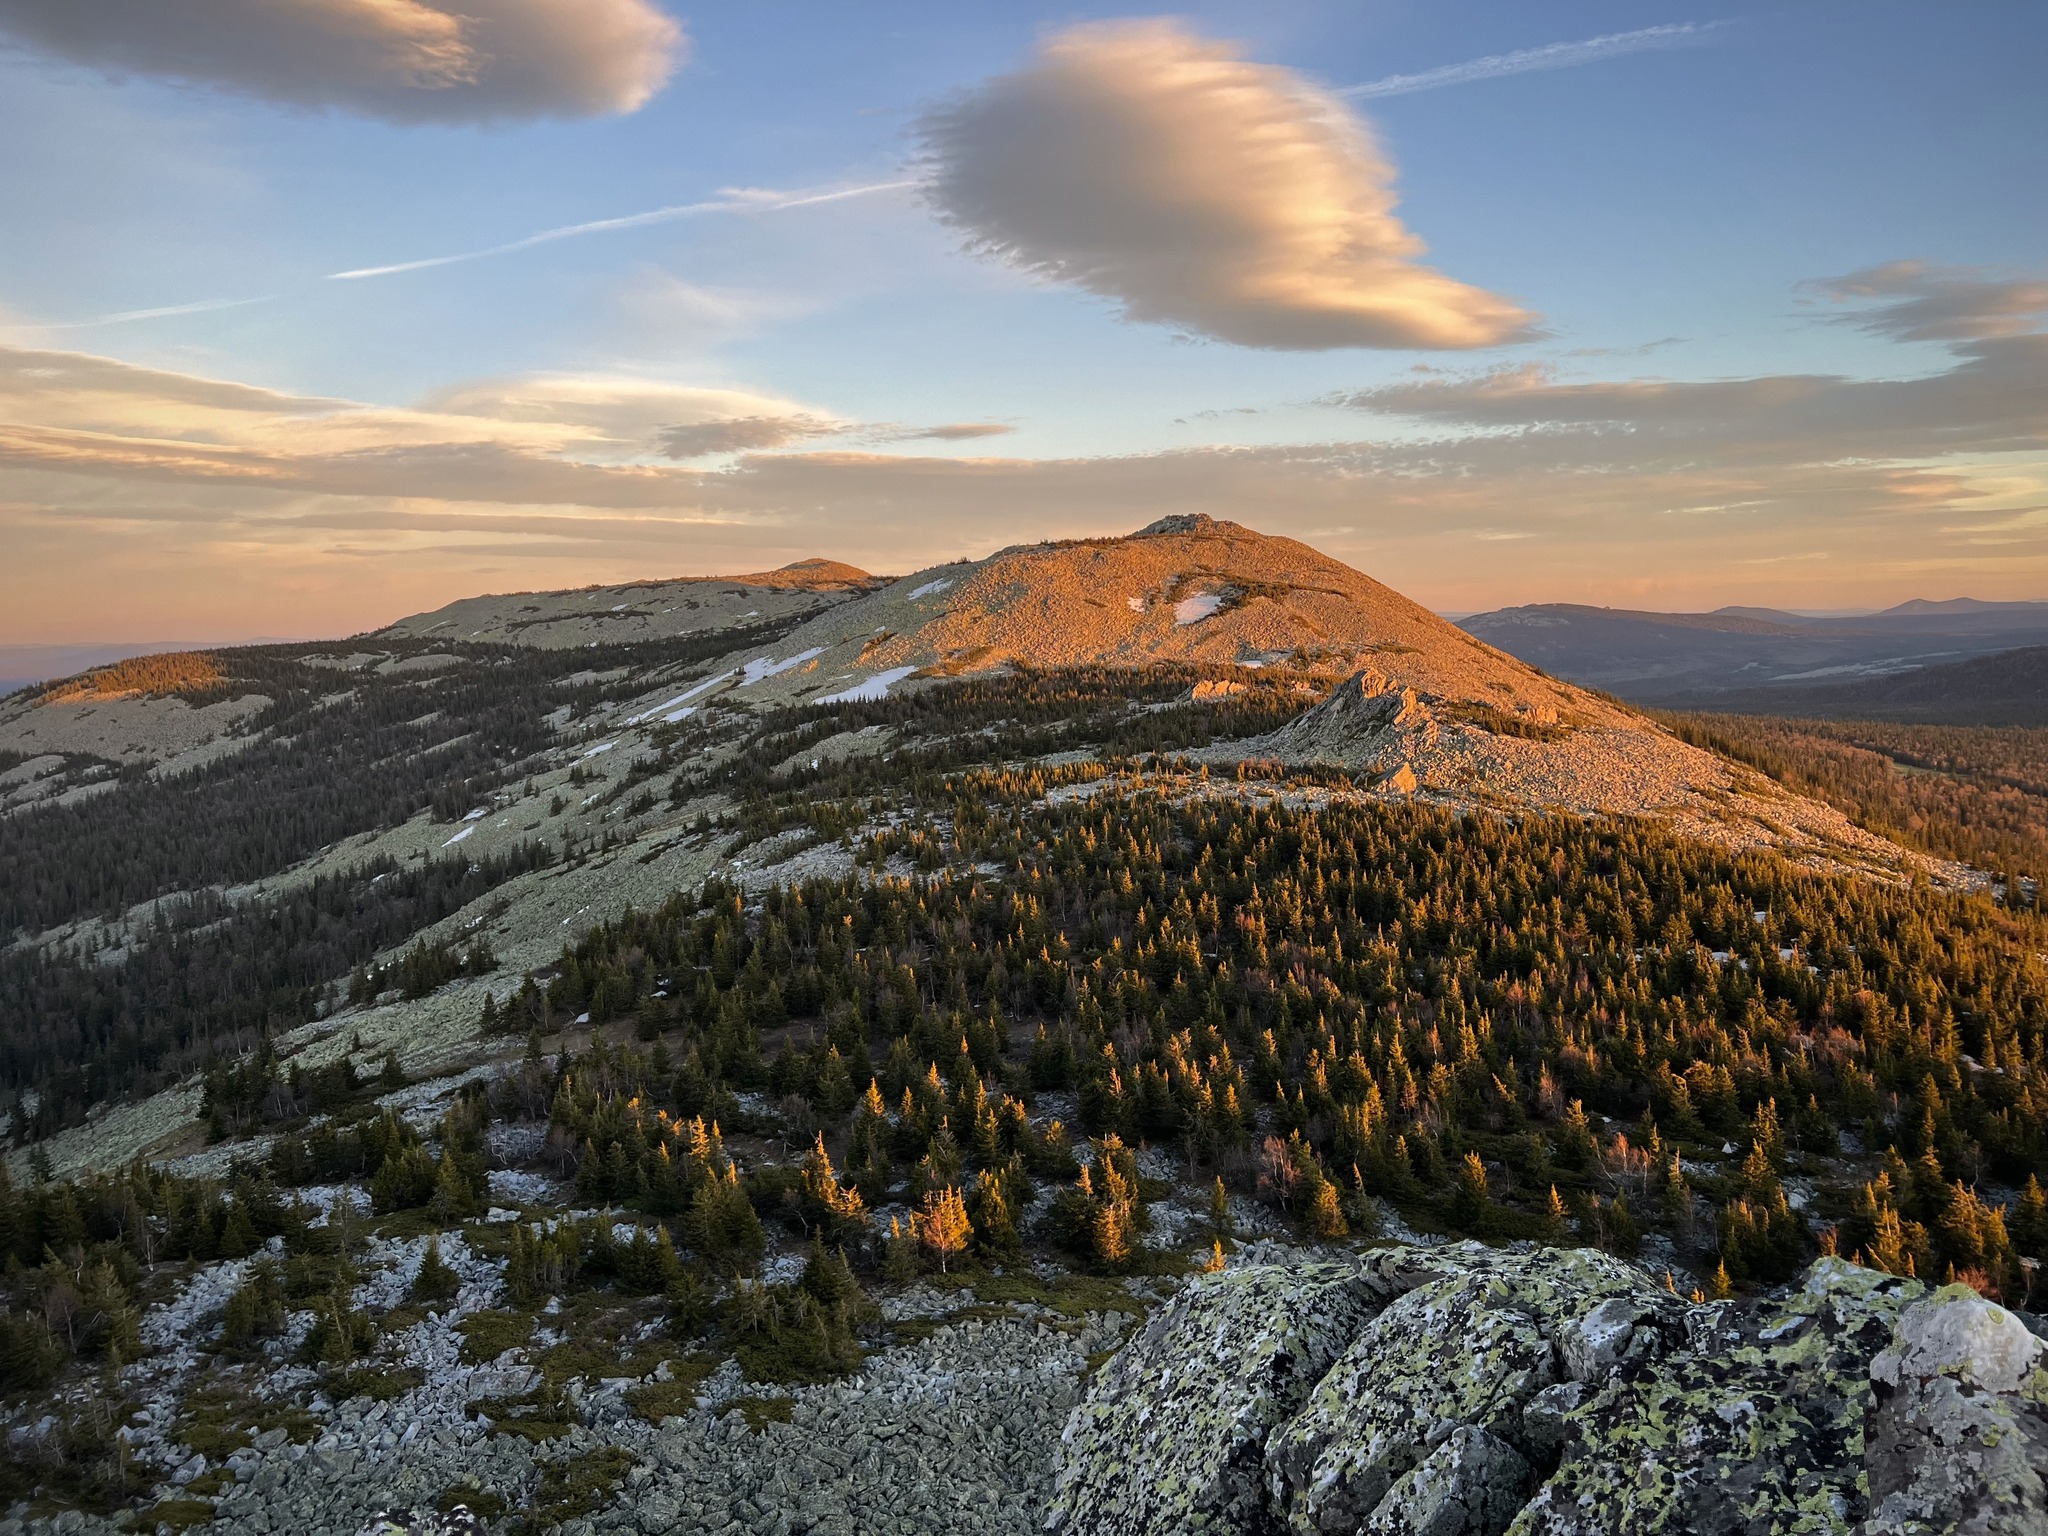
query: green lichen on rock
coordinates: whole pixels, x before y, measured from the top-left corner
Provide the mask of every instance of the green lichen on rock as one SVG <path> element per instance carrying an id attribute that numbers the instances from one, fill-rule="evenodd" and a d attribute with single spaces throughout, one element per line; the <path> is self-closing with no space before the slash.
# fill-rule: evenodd
<path id="1" fill-rule="evenodd" d="M 1271 1505 L 1300 1536 L 1382 1527 L 1499 1536 L 1536 1481 L 1547 1445 L 1533 1442 L 1523 1423 L 1523 1408 L 1562 1377 L 1603 1378 L 1624 1362 L 1661 1353 L 1663 1337 L 1682 1338 L 1676 1302 L 1634 1267 L 1589 1250 L 1502 1254 L 1473 1243 L 1442 1249 L 1380 1250 L 1364 1266 L 1391 1290 L 1411 1286 L 1372 1320 L 1314 1390 L 1302 1411 L 1268 1441 L 1266 1460 Z"/>
<path id="2" fill-rule="evenodd" d="M 1290 1416 L 1386 1298 L 1387 1292 L 1354 1263 L 1318 1263 L 1295 1267 L 1263 1266 L 1223 1272 L 1190 1285 L 1106 1365 L 1065 1428 L 1060 1468 L 1047 1527 L 1118 1536 L 1167 1531 L 1236 1536 L 1264 1525 L 1263 1448 L 1272 1430 Z"/>
<path id="3" fill-rule="evenodd" d="M 1428 1248 L 1390 1244 L 1347 1263 L 1228 1271 L 1188 1291 L 1107 1367 L 1066 1429 L 1051 1526 L 1066 1536 L 1166 1536 L 1183 1532 L 1331 1536 L 2048 1536 L 2048 1348 L 2016 1316 L 1958 1286 L 1929 1295 L 1918 1282 L 1822 1258 L 1793 1292 L 1748 1305 L 1684 1303 L 1635 1267 L 1592 1251 L 1494 1250 L 1470 1243 Z"/>
<path id="4" fill-rule="evenodd" d="M 1868 1362 L 1888 1342 L 1901 1309 L 1922 1289 L 1915 1283 L 1824 1258 L 1789 1299 L 1747 1312 L 1728 1306 L 1690 1309 L 1691 1346 L 1640 1370 L 1622 1371 L 1564 1419 L 1567 1439 L 1561 1467 L 1511 1526 L 1516 1536 L 1581 1536 L 1616 1531 L 1785 1536 L 1853 1531 L 1862 1511 L 1862 1425 L 1871 1397 Z"/>

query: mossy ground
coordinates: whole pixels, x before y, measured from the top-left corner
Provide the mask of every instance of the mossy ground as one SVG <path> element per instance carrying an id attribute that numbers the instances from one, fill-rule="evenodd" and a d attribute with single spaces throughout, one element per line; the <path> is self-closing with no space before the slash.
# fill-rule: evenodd
<path id="1" fill-rule="evenodd" d="M 750 1432 L 758 1435 L 771 1423 L 789 1423 L 793 1413 L 793 1400 L 787 1397 L 758 1397 L 748 1396 L 731 1400 L 720 1406 L 719 1412 L 739 1411 Z"/>
<path id="2" fill-rule="evenodd" d="M 527 1515 L 527 1524 L 536 1531 L 550 1530 L 571 1519 L 590 1513 L 607 1503 L 635 1462 L 632 1453 L 619 1447 L 606 1447 L 544 1466 Z"/>
<path id="3" fill-rule="evenodd" d="M 464 1338 L 460 1356 L 464 1361 L 473 1364 L 483 1364 L 495 1360 L 507 1350 L 522 1347 L 532 1341 L 538 1324 L 532 1312 L 505 1309 L 477 1312 L 462 1320 L 458 1327 Z"/>

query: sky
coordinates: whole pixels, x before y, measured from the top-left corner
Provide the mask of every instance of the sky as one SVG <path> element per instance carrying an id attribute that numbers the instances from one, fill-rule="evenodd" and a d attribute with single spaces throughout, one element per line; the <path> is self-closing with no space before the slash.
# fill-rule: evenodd
<path id="1" fill-rule="evenodd" d="M 1658 609 L 1878 607 L 1913 597 L 2048 598 L 2048 11 L 2012 0 L 1975 4 L 1265 0 L 1152 12 L 1081 6 L 615 0 L 0 0 L 0 644 L 350 634 L 469 594 L 763 569 L 818 555 L 893 574 L 1030 540 L 1128 532 L 1166 513 L 1204 512 L 1307 541 L 1443 612 L 1558 600 Z"/>

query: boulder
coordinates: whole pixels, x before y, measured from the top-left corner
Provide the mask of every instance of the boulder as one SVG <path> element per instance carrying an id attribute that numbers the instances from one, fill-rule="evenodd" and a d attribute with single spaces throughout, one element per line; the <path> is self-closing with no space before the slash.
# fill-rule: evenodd
<path id="1" fill-rule="evenodd" d="M 2048 1532 L 2048 1347 L 2011 1313 L 1981 1298 L 1967 1287 L 1953 1284 L 1906 1308 L 1893 1341 L 1871 1364 L 1875 1404 L 1866 1429 L 1865 1461 L 1871 1510 L 1865 1529 L 1869 1536 L 1898 1536 L 1927 1531 L 1957 1531 L 1979 1536 L 2038 1536 Z"/>
<path id="2" fill-rule="evenodd" d="M 2015 1315 L 1957 1285 L 1931 1294 L 1918 1282 L 1823 1257 L 1792 1291 L 1747 1303 L 1687 1304 L 1636 1267 L 1591 1251 L 1395 1245 L 1369 1250 L 1348 1264 L 1247 1266 L 1191 1287 L 1103 1370 L 1066 1427 L 1050 1524 L 1065 1536 L 1276 1536 L 2048 1536 L 2048 1347 Z"/>
<path id="3" fill-rule="evenodd" d="M 1400 1293 L 1359 1335 L 1311 1393 L 1302 1411 L 1269 1439 L 1265 1459 L 1272 1510 L 1300 1535 L 1427 1526 L 1448 1536 L 1499 1536 L 1553 1456 L 1561 1435 L 1531 1436 L 1524 1422 L 1524 1407 L 1563 1378 L 1602 1380 L 1623 1363 L 1656 1358 L 1665 1338 L 1683 1337 L 1678 1303 L 1632 1266 L 1590 1250 L 1504 1254 L 1471 1242 L 1442 1249 L 1377 1249 L 1364 1262 L 1382 1289 Z"/>
<path id="4" fill-rule="evenodd" d="M 1225 1272 L 1190 1285 L 1099 1373 L 1086 1399 L 1066 1423 L 1047 1528 L 1116 1536 L 1156 1532 L 1233 1534 L 1259 1529 L 1264 1520 L 1263 1455 L 1268 1435 L 1288 1418 L 1389 1296 L 1382 1284 L 1355 1263 L 1316 1263 L 1296 1267 L 1260 1266 Z"/>

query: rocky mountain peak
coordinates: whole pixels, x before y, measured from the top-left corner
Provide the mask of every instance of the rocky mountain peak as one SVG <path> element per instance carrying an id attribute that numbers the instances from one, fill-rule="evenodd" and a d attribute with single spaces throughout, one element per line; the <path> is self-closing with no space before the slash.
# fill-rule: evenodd
<path id="1" fill-rule="evenodd" d="M 1174 535 L 1252 534 L 1253 530 L 1232 521 L 1219 520 L 1207 514 L 1173 514 L 1158 519 L 1135 532 L 1129 537 L 1140 538 Z"/>

